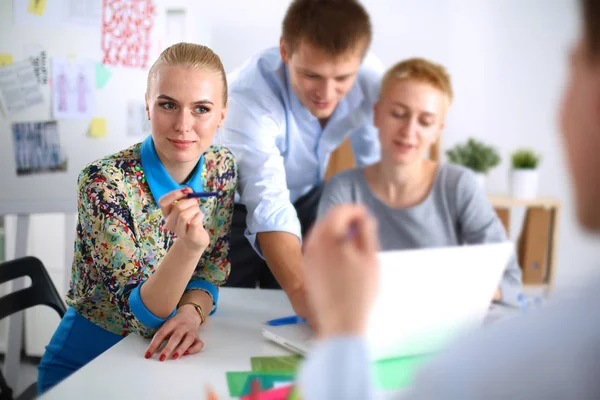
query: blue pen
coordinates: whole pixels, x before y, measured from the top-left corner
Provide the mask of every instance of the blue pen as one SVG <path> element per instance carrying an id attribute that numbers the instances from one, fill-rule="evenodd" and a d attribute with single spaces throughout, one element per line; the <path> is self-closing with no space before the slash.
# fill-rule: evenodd
<path id="1" fill-rule="evenodd" d="M 196 198 L 215 197 L 219 195 L 219 193 L 217 192 L 195 192 L 187 194 L 187 198 Z"/>
<path id="2" fill-rule="evenodd" d="M 503 300 L 496 301 L 500 304 L 522 310 L 524 310 L 528 307 L 528 303 L 526 299 L 523 294 L 518 294 L 516 300 L 517 301 L 510 301 L 502 299 Z"/>
<path id="3" fill-rule="evenodd" d="M 523 294 L 519 294 L 517 298 L 519 304 L 519 308 L 522 310 L 524 310 L 527 308 L 528 304 Z"/>
<path id="4" fill-rule="evenodd" d="M 306 319 L 296 316 L 288 316 L 290 317 L 285 317 L 271 320 L 266 322 L 268 325 L 273 326 L 278 326 L 296 324 L 307 323 Z"/>

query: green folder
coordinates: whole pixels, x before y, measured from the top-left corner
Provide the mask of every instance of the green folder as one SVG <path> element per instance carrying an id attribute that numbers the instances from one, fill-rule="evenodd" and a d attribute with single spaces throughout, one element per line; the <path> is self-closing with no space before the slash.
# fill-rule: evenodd
<path id="1" fill-rule="evenodd" d="M 373 364 L 373 372 L 375 384 L 378 389 L 389 390 L 393 390 L 400 389 L 409 385 L 420 367 L 433 357 L 432 355 L 421 355 L 417 356 L 404 357 L 379 361 Z M 303 359 L 299 356 L 285 356 L 281 357 L 256 357 L 250 358 L 253 372 L 272 373 L 276 373 L 287 372 L 294 375 Z"/>
<path id="2" fill-rule="evenodd" d="M 251 363 L 252 371 L 258 372 L 281 371 L 296 371 L 300 364 L 303 358 L 297 354 L 292 356 L 263 357 L 251 357 Z"/>
<path id="3" fill-rule="evenodd" d="M 292 382 L 295 376 L 295 371 L 234 371 L 225 373 L 226 375 L 230 396 L 235 397 L 240 397 L 247 394 L 248 388 L 246 387 L 248 382 L 252 379 L 259 379 L 261 382 L 261 388 L 265 389 L 267 388 L 271 388 L 275 382 L 288 381 Z"/>
<path id="4" fill-rule="evenodd" d="M 408 386 L 412 381 L 417 371 L 429 360 L 434 356 L 430 355 L 420 355 L 418 356 L 404 357 L 379 361 L 373 364 L 373 372 L 375 384 L 378 389 L 389 390 L 397 390 Z"/>

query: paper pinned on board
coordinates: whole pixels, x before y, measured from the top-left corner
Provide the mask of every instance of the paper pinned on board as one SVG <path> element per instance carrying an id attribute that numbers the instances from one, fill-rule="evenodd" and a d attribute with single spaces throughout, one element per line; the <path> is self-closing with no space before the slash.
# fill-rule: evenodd
<path id="1" fill-rule="evenodd" d="M 155 0 L 137 0 L 135 6 L 131 5 L 129 1 L 123 0 L 104 0 L 104 11 L 102 15 L 101 46 L 103 54 L 103 64 L 117 66 L 123 66 L 146 69 L 150 60 L 150 50 L 152 46 L 151 34 L 155 23 L 156 7 Z"/>
<path id="2" fill-rule="evenodd" d="M 82 28 L 99 30 L 101 26 L 103 0 L 52 0 L 48 3 L 47 0 L 12 0 L 13 6 L 14 25 L 56 27 Z"/>
<path id="3" fill-rule="evenodd" d="M 112 74 L 112 73 L 109 68 L 108 68 L 98 61 L 95 66 L 96 80 L 96 88 L 102 89 L 106 84 L 110 78 Z"/>
<path id="4" fill-rule="evenodd" d="M 128 103 L 127 116 L 127 136 L 139 137 L 147 135 L 150 131 L 150 122 L 147 115 L 146 106 L 144 102 L 138 101 L 131 101 Z"/>
<path id="5" fill-rule="evenodd" d="M 89 131 L 89 136 L 95 138 L 106 137 L 107 133 L 107 126 L 106 119 L 104 118 L 96 117 L 91 119 Z"/>
<path id="6" fill-rule="evenodd" d="M 29 0 L 29 5 L 27 11 L 32 14 L 38 15 L 39 16 L 43 16 L 45 12 L 46 6 L 46 0 Z"/>
<path id="7" fill-rule="evenodd" d="M 57 119 L 91 119 L 95 110 L 95 66 L 93 61 L 77 59 L 70 63 L 66 57 L 52 57 L 52 104 L 53 116 Z"/>
<path id="8" fill-rule="evenodd" d="M 0 53 L 0 66 L 11 65 L 13 62 L 13 58 L 11 54 L 5 53 Z"/>
<path id="9" fill-rule="evenodd" d="M 41 122 L 30 122 L 16 123 L 12 125 L 14 144 L 16 171 L 18 176 L 52 172 L 59 172 L 67 170 L 67 158 L 61 147 L 57 121 L 43 121 Z"/>
<path id="10" fill-rule="evenodd" d="M 5 115 L 13 115 L 25 109 L 44 103 L 44 98 L 40 90 L 37 79 L 34 72 L 33 66 L 29 60 L 27 60 L 1 67 L 0 68 L 0 101 Z"/>
<path id="11" fill-rule="evenodd" d="M 29 45 L 24 48 L 25 56 L 31 60 L 34 70 L 36 76 L 40 85 L 44 85 L 48 84 L 48 79 L 49 69 L 47 51 L 39 45 Z"/>
<path id="12" fill-rule="evenodd" d="M 102 0 L 63 0 L 64 4 L 63 7 L 65 19 L 71 24 L 85 26 L 91 26 L 98 29 L 101 25 L 102 11 Z"/>

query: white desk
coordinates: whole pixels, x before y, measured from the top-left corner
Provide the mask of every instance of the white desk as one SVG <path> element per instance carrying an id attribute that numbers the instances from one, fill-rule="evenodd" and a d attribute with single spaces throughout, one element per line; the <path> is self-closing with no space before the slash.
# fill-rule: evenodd
<path id="1" fill-rule="evenodd" d="M 262 324 L 267 320 L 293 314 L 292 308 L 283 291 L 246 289 L 221 288 L 218 311 L 200 330 L 201 337 L 205 344 L 204 350 L 197 354 L 159 363 L 156 356 L 149 361 L 143 357 L 149 341 L 136 335 L 129 336 L 41 397 L 42 400 L 60 400 L 157 399 L 199 400 L 205 398 L 205 385 L 210 384 L 221 399 L 230 399 L 225 371 L 251 371 L 250 358 L 256 356 L 269 356 L 288 355 L 292 353 L 262 337 Z M 495 306 L 490 313 L 491 318 L 515 312 L 504 307 Z"/>
<path id="2" fill-rule="evenodd" d="M 150 341 L 132 334 L 45 394 L 41 400 L 64 400 L 157 399 L 200 400 L 205 398 L 205 386 L 210 383 L 221 399 L 230 399 L 225 371 L 251 371 L 250 358 L 256 356 L 274 356 L 292 354 L 281 347 L 264 339 L 262 335 L 262 323 L 268 320 L 293 314 L 292 308 L 283 291 L 228 288 L 221 288 L 218 310 L 199 331 L 205 346 L 201 353 L 159 363 L 156 356 L 148 361 L 143 355 Z"/>

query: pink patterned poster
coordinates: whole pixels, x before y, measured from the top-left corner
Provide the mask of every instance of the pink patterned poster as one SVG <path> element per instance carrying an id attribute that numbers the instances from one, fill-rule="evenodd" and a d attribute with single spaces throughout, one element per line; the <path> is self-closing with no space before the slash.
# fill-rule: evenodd
<path id="1" fill-rule="evenodd" d="M 151 35 L 156 13 L 156 6 L 152 0 L 103 0 L 102 19 L 102 38 L 103 64 L 118 66 L 136 67 L 144 69 L 148 67 L 150 55 L 151 41 Z"/>
<path id="2" fill-rule="evenodd" d="M 65 57 L 52 57 L 52 76 L 53 80 L 52 89 L 53 115 L 55 119 L 88 119 L 92 117 L 95 111 L 95 64 L 93 61 L 80 59 L 74 60 L 69 60 Z"/>

